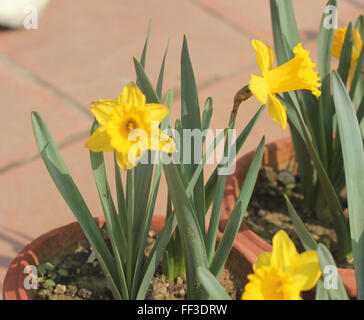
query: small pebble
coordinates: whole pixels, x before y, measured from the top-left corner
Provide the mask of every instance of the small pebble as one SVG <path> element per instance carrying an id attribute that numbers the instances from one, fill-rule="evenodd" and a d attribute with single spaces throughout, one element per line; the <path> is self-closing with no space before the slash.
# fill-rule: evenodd
<path id="1" fill-rule="evenodd" d="M 67 289 L 65 285 L 57 284 L 56 289 L 55 287 L 54 293 L 58 295 L 61 295 L 65 293 Z"/>
<path id="2" fill-rule="evenodd" d="M 68 287 L 68 291 L 71 296 L 75 296 L 78 290 L 78 289 L 77 287 L 73 285 L 69 285 Z"/>
<path id="3" fill-rule="evenodd" d="M 289 171 L 280 171 L 278 175 L 278 180 L 284 185 L 296 184 L 295 183 L 295 178 L 293 174 Z"/>
<path id="4" fill-rule="evenodd" d="M 92 295 L 92 292 L 90 290 L 83 288 L 78 291 L 78 296 L 79 296 L 85 299 L 90 299 Z"/>

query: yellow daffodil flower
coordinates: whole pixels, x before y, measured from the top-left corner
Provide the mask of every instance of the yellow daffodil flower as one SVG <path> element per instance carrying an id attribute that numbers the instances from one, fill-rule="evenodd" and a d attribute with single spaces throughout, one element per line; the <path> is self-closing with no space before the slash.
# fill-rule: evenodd
<path id="1" fill-rule="evenodd" d="M 321 271 L 319 263 L 318 255 L 316 251 L 307 251 L 300 254 L 298 253 L 294 244 L 287 235 L 285 231 L 281 230 L 274 235 L 272 252 L 266 252 L 261 254 L 253 266 L 253 274 L 248 275 L 249 281 L 245 287 L 242 297 L 243 300 L 302 300 L 300 295 L 301 291 L 309 290 L 313 288 L 321 276 Z"/>
<path id="2" fill-rule="evenodd" d="M 276 93 L 285 92 L 303 89 L 310 90 L 317 98 L 322 94 L 318 88 L 322 85 L 319 82 L 318 72 L 313 71 L 315 65 L 311 60 L 309 56 L 310 52 L 304 49 L 300 42 L 293 50 L 296 57 L 278 67 L 273 68 L 274 53 L 270 46 L 266 45 L 263 41 L 257 40 L 253 40 L 252 45 L 256 53 L 258 67 L 262 71 L 262 76 L 251 75 L 249 87 L 255 98 L 262 104 L 266 104 L 269 97 L 268 111 L 272 119 L 279 122 L 282 130 L 286 129 L 287 121 L 286 107 L 276 98 Z"/>
<path id="3" fill-rule="evenodd" d="M 349 76 L 350 82 L 352 81 L 357 65 L 360 54 L 363 44 L 359 31 L 355 28 L 353 32 L 353 37 L 354 43 L 352 47 L 351 64 L 350 62 Z M 336 30 L 333 41 L 332 52 L 332 56 L 337 57 L 335 58 L 340 59 L 342 49 L 346 34 L 347 30 L 347 26 L 344 27 L 337 30 Z"/>
<path id="4" fill-rule="evenodd" d="M 129 169 L 136 166 L 136 162 L 146 150 L 159 150 L 170 153 L 176 150 L 174 142 L 170 137 L 161 132 L 159 125 L 163 118 L 167 117 L 169 110 L 169 106 L 158 104 L 146 104 L 146 98 L 137 86 L 132 82 L 125 86 L 116 100 L 101 100 L 94 102 L 91 111 L 101 126 L 95 130 L 86 143 L 86 147 L 92 151 L 97 152 L 109 152 L 115 150 L 117 163 L 121 169 Z"/>

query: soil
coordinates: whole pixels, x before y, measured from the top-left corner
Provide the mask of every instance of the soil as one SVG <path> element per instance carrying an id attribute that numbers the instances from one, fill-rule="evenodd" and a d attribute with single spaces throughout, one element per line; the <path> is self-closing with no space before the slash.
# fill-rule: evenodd
<path id="1" fill-rule="evenodd" d="M 35 300 L 114 300 L 113 296 L 107 285 L 107 281 L 101 268 L 90 246 L 84 241 L 80 241 L 72 252 L 62 257 L 56 257 L 54 261 L 48 261 L 54 264 L 56 271 L 62 269 L 67 271 L 67 276 L 63 276 L 59 275 L 54 279 L 55 285 L 49 286 L 44 282 L 40 283 L 36 293 Z M 186 281 L 185 276 L 179 277 L 173 282 L 168 281 L 165 276 L 161 273 L 161 267 L 159 266 L 147 292 L 146 300 L 182 300 L 186 299 Z M 233 299 L 240 299 L 243 289 L 243 281 L 232 271 L 228 268 L 224 268 L 220 278 L 220 282 Z M 158 236 L 151 230 L 148 237 L 145 253 L 145 257 L 148 256 Z M 109 246 L 107 232 L 103 229 L 103 233 Z"/>
<path id="2" fill-rule="evenodd" d="M 295 244 L 298 251 L 302 252 L 304 249 L 296 233 L 288 212 L 285 201 L 280 192 L 285 192 L 289 198 L 297 212 L 300 216 L 316 241 L 325 244 L 335 257 L 335 251 L 337 239 L 334 227 L 331 223 L 324 223 L 317 218 L 313 210 L 306 212 L 303 209 L 303 196 L 301 192 L 299 178 L 290 171 L 286 170 L 276 171 L 271 167 L 266 165 L 261 170 L 249 205 L 247 211 L 244 221 L 249 228 L 266 241 L 271 244 L 274 234 L 281 229 L 285 230 Z M 353 261 L 348 259 L 347 261 L 338 261 L 337 266 L 345 268 L 353 268 Z M 346 214 L 347 214 L 347 202 L 345 196 L 341 196 L 340 200 Z"/>

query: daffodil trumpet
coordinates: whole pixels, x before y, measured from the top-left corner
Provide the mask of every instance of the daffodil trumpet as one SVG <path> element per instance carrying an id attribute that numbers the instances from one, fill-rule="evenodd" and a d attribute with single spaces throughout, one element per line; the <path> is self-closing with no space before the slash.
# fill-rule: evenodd
<path id="1" fill-rule="evenodd" d="M 275 95 L 278 93 L 304 89 L 309 90 L 318 98 L 322 93 L 319 89 L 321 86 L 320 80 L 317 74 L 313 69 L 315 65 L 309 57 L 310 51 L 303 49 L 301 42 L 293 48 L 293 52 L 295 56 L 294 58 L 276 68 L 273 68 L 274 54 L 272 49 L 262 41 L 258 40 L 253 40 L 252 45 L 256 53 L 257 64 L 262 73 L 262 77 L 252 74 L 251 77 L 249 88 L 256 99 L 263 104 L 268 104 L 268 111 L 272 119 L 279 122 L 282 130 L 285 130 L 287 123 L 287 117 L 286 108 Z"/>

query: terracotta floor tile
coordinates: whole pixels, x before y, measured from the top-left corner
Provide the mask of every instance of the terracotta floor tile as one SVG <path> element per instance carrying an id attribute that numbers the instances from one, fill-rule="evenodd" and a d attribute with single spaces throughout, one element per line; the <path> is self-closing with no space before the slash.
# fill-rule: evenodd
<path id="1" fill-rule="evenodd" d="M 50 128 L 56 142 L 60 142 L 73 135 L 77 135 L 81 132 L 89 130 L 90 124 L 90 119 L 76 110 L 70 108 L 43 88 L 35 84 L 28 79 L 24 79 L 18 74 L 14 74 L 7 64 L 0 59 L 0 83 L 1 81 L 0 93 L 2 109 L 2 123 L 1 127 L 2 139 L 0 151 L 0 171 L 6 167 L 26 157 L 35 154 L 38 150 L 33 135 L 30 113 L 34 110 L 38 111 Z"/>
<path id="2" fill-rule="evenodd" d="M 122 86 L 135 78 L 132 56 L 140 57 L 146 36 L 149 18 L 152 18 L 152 32 L 147 61 L 147 70 L 155 84 L 168 38 L 171 39 L 165 75 L 167 87 L 179 86 L 180 66 L 180 57 L 183 35 L 187 35 L 192 60 L 200 80 L 209 79 L 217 74 L 225 73 L 251 60 L 252 56 L 246 49 L 251 44 L 249 39 L 209 13 L 187 1 L 172 0 L 168 1 L 159 0 L 153 1 L 140 0 L 136 1 L 108 0 L 106 6 L 95 0 L 63 1 L 52 1 L 39 24 L 39 30 L 19 30 L 0 34 L 0 48 L 5 51 L 26 67 L 73 97 L 84 105 L 89 105 L 90 101 L 102 98 L 114 98 L 121 90 Z"/>

